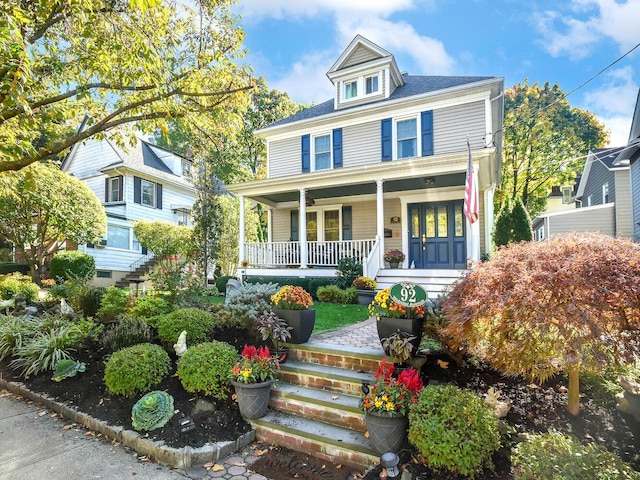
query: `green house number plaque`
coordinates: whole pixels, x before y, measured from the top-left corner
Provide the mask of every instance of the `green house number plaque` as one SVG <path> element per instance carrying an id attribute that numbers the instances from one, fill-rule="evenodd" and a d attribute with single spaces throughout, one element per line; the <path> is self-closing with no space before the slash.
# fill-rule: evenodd
<path id="1" fill-rule="evenodd" d="M 427 300 L 427 294 L 424 288 L 419 285 L 409 282 L 402 282 L 393 285 L 390 289 L 390 295 L 393 300 L 403 306 L 408 307 L 416 307 L 424 304 Z"/>

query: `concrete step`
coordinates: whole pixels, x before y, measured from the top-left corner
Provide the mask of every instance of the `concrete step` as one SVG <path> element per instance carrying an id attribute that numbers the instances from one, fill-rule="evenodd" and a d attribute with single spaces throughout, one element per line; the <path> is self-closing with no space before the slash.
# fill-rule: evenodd
<path id="1" fill-rule="evenodd" d="M 324 391 L 287 383 L 279 382 L 276 389 L 272 391 L 269 405 L 271 409 L 282 412 L 306 418 L 324 422 L 329 424 L 362 432 L 366 432 L 366 427 L 363 413 L 359 407 L 360 396 L 350 395 Z"/>
<path id="2" fill-rule="evenodd" d="M 357 396 L 361 395 L 361 390 L 362 382 L 373 382 L 373 373 L 367 372 L 361 372 L 325 365 L 294 361 L 288 359 L 285 363 L 280 365 L 280 377 L 282 381 L 293 384 L 331 392 L 340 393 Z"/>
<path id="3" fill-rule="evenodd" d="M 269 411 L 265 417 L 250 421 L 256 432 L 257 440 L 286 447 L 338 465 L 340 464 L 362 470 L 366 469 L 379 461 L 379 457 L 371 450 L 368 439 L 360 432 L 276 411 Z"/>
<path id="4" fill-rule="evenodd" d="M 335 367 L 352 370 L 359 372 L 366 372 L 375 373 L 381 360 L 384 356 L 382 352 L 377 350 L 360 348 L 352 348 L 346 350 L 337 346 L 311 342 L 304 344 L 287 344 L 288 352 L 288 359 L 296 361 Z"/>
<path id="5" fill-rule="evenodd" d="M 460 278 L 466 274 L 467 270 L 445 269 L 412 269 L 406 268 L 402 269 L 380 269 L 376 275 L 377 289 L 384 289 L 401 282 L 411 282 L 421 285 L 426 291 L 430 298 L 436 298 Z"/>

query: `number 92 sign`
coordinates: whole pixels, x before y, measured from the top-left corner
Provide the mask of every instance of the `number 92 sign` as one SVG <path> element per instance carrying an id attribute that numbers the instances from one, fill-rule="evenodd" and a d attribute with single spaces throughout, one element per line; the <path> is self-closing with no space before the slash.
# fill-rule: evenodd
<path id="1" fill-rule="evenodd" d="M 427 294 L 424 288 L 419 285 L 409 282 L 402 282 L 393 285 L 390 289 L 390 296 L 392 300 L 406 307 L 416 307 L 424 304 L 427 300 Z"/>

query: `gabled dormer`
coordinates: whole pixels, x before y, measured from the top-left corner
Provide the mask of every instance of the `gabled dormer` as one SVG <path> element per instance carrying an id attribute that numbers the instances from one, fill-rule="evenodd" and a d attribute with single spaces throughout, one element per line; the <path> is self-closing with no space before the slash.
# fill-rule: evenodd
<path id="1" fill-rule="evenodd" d="M 401 73 L 392 54 L 360 35 L 357 35 L 326 74 L 335 87 L 334 106 L 336 110 L 388 98 L 398 86 L 404 85 L 404 81 Z"/>

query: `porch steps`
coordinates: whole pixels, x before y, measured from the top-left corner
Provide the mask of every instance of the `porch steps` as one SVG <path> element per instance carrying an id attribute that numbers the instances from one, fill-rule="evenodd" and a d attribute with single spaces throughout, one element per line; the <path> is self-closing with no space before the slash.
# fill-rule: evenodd
<path id="1" fill-rule="evenodd" d="M 154 257 L 147 262 L 141 265 L 131 272 L 125 277 L 115 282 L 115 286 L 119 288 L 129 288 L 131 282 L 128 280 L 133 279 L 140 279 L 147 274 L 156 266 L 160 259 Z"/>
<path id="2" fill-rule="evenodd" d="M 381 269 L 376 276 L 377 286 L 378 289 L 383 289 L 404 281 L 412 282 L 421 285 L 426 291 L 429 298 L 436 298 L 445 291 L 454 283 L 465 275 L 468 270 L 440 269 Z"/>
<path id="3" fill-rule="evenodd" d="M 372 382 L 375 370 L 383 356 L 364 349 L 351 348 L 347 351 L 337 346 L 308 343 L 303 345 L 288 344 L 289 351 L 287 361 L 281 365 L 281 373 L 277 388 L 271 392 L 270 410 L 265 417 L 251 421 L 259 440 L 269 443 L 273 443 L 314 456 L 323 460 L 362 470 L 379 461 L 379 456 L 372 451 L 365 435 L 366 427 L 363 413 L 359 408 L 362 381 Z"/>

